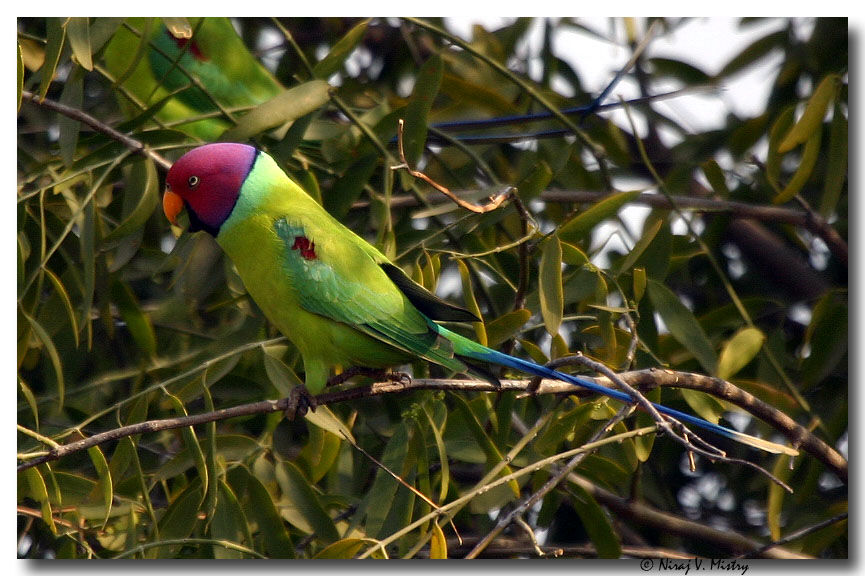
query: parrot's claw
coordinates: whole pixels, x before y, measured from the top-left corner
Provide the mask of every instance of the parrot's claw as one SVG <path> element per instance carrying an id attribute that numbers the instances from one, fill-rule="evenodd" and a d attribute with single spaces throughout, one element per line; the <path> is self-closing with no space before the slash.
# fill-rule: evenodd
<path id="1" fill-rule="evenodd" d="M 328 385 L 340 385 L 356 375 L 365 376 L 378 381 L 389 381 L 410 384 L 412 379 L 408 374 L 401 372 L 390 372 L 380 369 L 376 369 L 359 366 L 353 366 L 332 377 L 328 381 Z"/>
<path id="2" fill-rule="evenodd" d="M 287 419 L 293 420 L 299 416 L 303 418 L 310 410 L 314 412 L 317 406 L 317 402 L 314 396 L 310 394 L 304 386 L 296 386 L 290 390 L 288 398 L 288 404 L 284 410 L 284 414 Z"/>

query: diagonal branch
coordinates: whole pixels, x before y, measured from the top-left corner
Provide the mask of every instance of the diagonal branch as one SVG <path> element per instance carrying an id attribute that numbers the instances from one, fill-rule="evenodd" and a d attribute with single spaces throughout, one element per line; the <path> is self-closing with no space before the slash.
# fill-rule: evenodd
<path id="1" fill-rule="evenodd" d="M 121 143 L 132 151 L 149 158 L 166 171 L 171 167 L 171 162 L 139 141 L 113 128 L 81 110 L 47 99 L 40 99 L 39 95 L 26 91 L 22 91 L 22 99 L 58 113 L 88 126 L 94 130 L 103 134 Z"/>

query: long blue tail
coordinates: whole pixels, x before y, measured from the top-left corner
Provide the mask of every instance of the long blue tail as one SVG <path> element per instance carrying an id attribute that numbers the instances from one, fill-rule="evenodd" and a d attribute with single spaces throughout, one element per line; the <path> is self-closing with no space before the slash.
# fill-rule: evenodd
<path id="1" fill-rule="evenodd" d="M 537 376 L 567 382 L 629 404 L 633 403 L 632 397 L 625 392 L 606 387 L 586 379 L 570 375 L 512 356 L 490 349 L 446 329 L 437 324 L 431 323 L 440 334 L 454 343 L 455 354 L 469 358 L 512 368 Z M 772 453 L 781 453 L 793 456 L 797 455 L 798 451 L 790 447 L 765 440 L 724 427 L 686 413 L 659 404 L 651 403 L 657 411 L 687 423 L 741 443 Z"/>

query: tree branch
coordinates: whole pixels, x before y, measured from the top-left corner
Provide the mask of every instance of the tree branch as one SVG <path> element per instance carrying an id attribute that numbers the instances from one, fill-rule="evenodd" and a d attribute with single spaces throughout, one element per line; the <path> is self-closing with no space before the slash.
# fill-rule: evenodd
<path id="1" fill-rule="evenodd" d="M 119 142 L 134 152 L 149 158 L 166 171 L 171 167 L 171 162 L 152 150 L 143 143 L 123 133 L 118 131 L 90 115 L 82 111 L 48 99 L 41 99 L 38 95 L 28 91 L 22 91 L 22 100 L 31 102 L 39 106 L 49 109 L 69 118 L 77 121 Z"/>
<path id="2" fill-rule="evenodd" d="M 701 390 L 738 406 L 762 420 L 783 434 L 801 449 L 816 457 L 843 481 L 847 482 L 847 461 L 831 447 L 782 412 L 731 384 L 719 379 L 691 373 L 652 369 L 619 373 L 619 378 L 640 389 L 647 390 L 657 387 L 677 387 Z M 148 421 L 121 427 L 36 453 L 19 455 L 18 471 L 59 459 L 90 447 L 128 436 L 190 426 L 247 415 L 284 411 L 288 407 L 289 398 L 267 400 L 190 416 Z M 502 380 L 500 388 L 484 381 L 453 379 L 416 379 L 410 382 L 382 382 L 323 393 L 316 396 L 317 404 L 324 405 L 416 390 L 437 390 L 487 392 L 527 392 L 532 380 Z M 566 382 L 543 380 L 537 390 L 537 394 L 564 394 L 581 396 L 590 394 Z M 599 384 L 610 385 L 607 377 L 594 378 Z"/>

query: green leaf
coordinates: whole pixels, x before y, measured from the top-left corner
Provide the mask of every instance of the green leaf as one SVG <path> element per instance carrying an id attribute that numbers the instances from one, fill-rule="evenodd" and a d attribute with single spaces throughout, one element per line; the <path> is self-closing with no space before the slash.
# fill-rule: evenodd
<path id="1" fill-rule="evenodd" d="M 154 162 L 147 158 L 134 163 L 127 179 L 128 185 L 126 193 L 138 197 L 138 202 L 132 210 L 121 223 L 105 236 L 102 248 L 103 250 L 114 245 L 121 239 L 136 231 L 141 229 L 153 213 L 160 201 L 159 192 L 159 180 Z"/>
<path id="2" fill-rule="evenodd" d="M 804 341 L 808 348 L 810 354 L 801 362 L 801 372 L 804 383 L 809 386 L 819 383 L 831 373 L 848 353 L 849 339 L 848 329 L 849 321 L 849 309 L 847 303 L 836 291 L 828 293 L 819 300 L 814 307 L 809 325 L 807 329 Z"/>
<path id="3" fill-rule="evenodd" d="M 305 415 L 305 419 L 319 428 L 332 434 L 337 438 L 341 440 L 346 439 L 352 442 L 356 442 L 350 430 L 328 407 L 324 406 L 317 407 L 315 411 L 310 411 Z"/>
<path id="4" fill-rule="evenodd" d="M 289 396 L 293 388 L 303 385 L 303 381 L 296 375 L 296 373 L 277 357 L 272 354 L 272 350 L 263 347 L 263 362 L 267 376 L 270 381 L 274 386 L 283 399 Z"/>
<path id="5" fill-rule="evenodd" d="M 692 65 L 682 61 L 668 58 L 655 57 L 648 60 L 652 67 L 656 76 L 661 77 L 669 77 L 678 80 L 680 80 L 689 85 L 698 84 L 705 84 L 711 81 L 710 76 L 700 69 Z"/>
<path id="6" fill-rule="evenodd" d="M 363 550 L 372 546 L 378 545 L 378 541 L 370 538 L 344 538 L 326 547 L 313 557 L 316 559 L 352 559 Z M 382 548 L 370 556 L 373 558 L 382 559 L 387 558 Z"/>
<path id="7" fill-rule="evenodd" d="M 104 530 L 110 516 L 114 495 L 114 491 L 112 478 L 107 460 L 98 445 L 88 448 L 88 454 L 93 464 L 98 476 L 99 480 L 95 488 L 101 491 L 104 506 L 106 511 L 102 525 Z"/>
<path id="8" fill-rule="evenodd" d="M 295 464 L 286 461 L 275 465 L 275 476 L 283 495 L 280 501 L 280 512 L 283 517 L 302 531 L 316 535 L 317 539 L 329 543 L 337 541 L 340 536 L 332 520 L 325 510 L 318 495 L 299 469 Z"/>
<path id="9" fill-rule="evenodd" d="M 295 558 L 294 545 L 269 492 L 261 481 L 244 466 L 240 466 L 232 471 L 232 478 L 241 477 L 243 481 L 248 504 L 243 510 L 251 522 L 258 526 L 259 535 L 262 540 L 265 553 L 271 558 Z M 235 486 L 235 491 L 239 490 Z"/>
<path id="10" fill-rule="evenodd" d="M 39 503 L 41 507 L 42 518 L 53 534 L 57 534 L 57 529 L 54 520 L 51 506 L 46 485 L 42 476 L 37 467 L 31 467 L 24 471 L 31 497 Z"/>
<path id="11" fill-rule="evenodd" d="M 156 336 L 149 316 L 142 311 L 135 296 L 127 284 L 121 281 L 114 281 L 111 285 L 111 291 L 112 297 L 118 308 L 119 312 L 142 355 L 147 358 L 154 358 L 156 354 Z"/>
<path id="12" fill-rule="evenodd" d="M 526 202 L 540 195 L 543 190 L 547 187 L 552 180 L 553 176 L 553 171 L 547 162 L 541 160 L 534 164 L 531 171 L 521 180 L 517 184 L 517 192 L 521 201 Z"/>
<path id="13" fill-rule="evenodd" d="M 773 204 L 780 204 L 788 201 L 794 197 L 803 187 L 810 177 L 816 164 L 819 154 L 822 135 L 822 131 L 816 130 L 806 143 L 799 166 L 794 174 L 783 190 L 773 199 Z"/>
<path id="14" fill-rule="evenodd" d="M 619 558 L 621 554 L 621 544 L 617 534 L 604 510 L 590 494 L 579 484 L 572 482 L 569 486 L 569 491 L 574 497 L 573 506 L 580 518 L 583 526 L 596 549 L 599 558 Z"/>
<path id="15" fill-rule="evenodd" d="M 399 484 L 386 470 L 378 469 L 365 501 L 366 533 L 374 537 L 378 537 L 394 504 Z M 409 456 L 409 433 L 407 424 L 403 422 L 396 426 L 393 436 L 388 440 L 380 459 L 381 464 L 393 473 L 398 474 L 402 471 L 404 463 Z"/>
<path id="16" fill-rule="evenodd" d="M 530 319 L 531 313 L 528 309 L 522 308 L 507 313 L 485 324 L 487 336 L 487 347 L 495 348 L 516 335 L 521 327 Z"/>
<path id="17" fill-rule="evenodd" d="M 716 76 L 716 80 L 735 74 L 752 65 L 767 54 L 774 49 L 783 47 L 787 41 L 788 34 L 787 30 L 780 30 L 769 34 L 753 42 L 728 62 Z"/>
<path id="18" fill-rule="evenodd" d="M 717 424 L 727 408 L 713 396 L 705 392 L 682 388 L 680 392 L 685 400 L 694 412 L 708 421 Z"/>
<path id="19" fill-rule="evenodd" d="M 208 467 L 205 456 L 197 437 L 193 427 L 190 426 L 181 428 L 181 431 L 187 451 L 191 455 L 198 473 L 198 477 L 202 487 L 202 497 L 206 496 L 209 483 L 215 479 L 209 478 Z M 186 409 L 178 398 L 166 391 L 165 393 L 176 412 L 182 417 L 188 416 Z M 196 505 L 196 509 L 203 501 L 203 500 Z"/>
<path id="20" fill-rule="evenodd" d="M 48 354 L 56 376 L 58 401 L 57 399 L 57 411 L 62 411 L 65 398 L 65 382 L 63 372 L 63 366 L 58 352 L 52 339 L 43 327 L 38 322 L 19 306 L 19 310 L 43 345 Z"/>
<path id="21" fill-rule="evenodd" d="M 729 198 L 730 194 L 723 171 L 715 160 L 711 159 L 705 162 L 701 165 L 701 169 L 706 177 L 715 193 L 724 198 Z"/>
<path id="22" fill-rule="evenodd" d="M 68 293 L 58 277 L 49 268 L 44 268 L 44 272 L 51 282 L 58 296 L 62 302 L 67 313 L 70 325 L 70 329 L 74 337 L 74 342 L 76 349 L 79 345 L 78 328 L 75 311 Z"/>
<path id="23" fill-rule="evenodd" d="M 840 87 L 841 79 L 837 74 L 830 74 L 823 79 L 811 96 L 802 115 L 798 121 L 790 130 L 780 144 L 778 150 L 782 154 L 790 151 L 798 145 L 811 140 L 814 134 L 820 131 L 825 116 L 829 105 L 835 98 Z"/>
<path id="24" fill-rule="evenodd" d="M 93 70 L 91 48 L 89 18 L 85 17 L 69 17 L 66 23 L 66 31 L 73 54 L 75 58 L 81 67 L 89 71 Z"/>
<path id="25" fill-rule="evenodd" d="M 650 218 L 646 222 L 643 232 L 634 247 L 622 261 L 613 276 L 615 278 L 627 271 L 636 263 L 653 241 L 665 222 L 664 218 Z"/>
<path id="26" fill-rule="evenodd" d="M 348 56 L 349 56 L 363 37 L 369 23 L 369 19 L 365 19 L 355 26 L 338 41 L 329 52 L 321 61 L 317 62 L 313 68 L 313 75 L 317 78 L 322 79 L 326 79 L 339 70 Z"/>
<path id="27" fill-rule="evenodd" d="M 323 206 L 333 216 L 338 219 L 342 219 L 349 211 L 352 205 L 360 196 L 364 188 L 374 173 L 378 163 L 378 157 L 374 154 L 367 154 L 356 161 L 349 166 L 327 194 L 323 196 Z"/>
<path id="28" fill-rule="evenodd" d="M 640 194 L 639 190 L 611 194 L 564 224 L 558 229 L 557 236 L 564 243 L 576 244 L 590 234 L 595 226 L 606 219 L 614 217 L 622 207 Z"/>
<path id="29" fill-rule="evenodd" d="M 780 540 L 782 536 L 781 527 L 783 522 L 781 516 L 783 503 L 786 492 L 781 486 L 770 481 L 767 502 L 766 518 L 772 540 Z M 777 478 L 783 482 L 788 481 L 793 472 L 794 468 L 791 464 L 790 457 L 785 455 L 779 455 L 773 467 L 772 474 Z"/>
<path id="30" fill-rule="evenodd" d="M 329 101 L 330 85 L 325 80 L 312 80 L 281 92 L 269 100 L 257 106 L 240 118 L 236 126 L 225 131 L 220 137 L 220 141 L 243 141 L 251 137 L 311 113 L 317 110 Z"/>
<path id="31" fill-rule="evenodd" d="M 247 536 L 249 531 L 246 518 L 234 492 L 224 481 L 220 480 L 218 484 L 218 496 L 210 525 L 211 536 L 216 539 L 239 544 L 250 543 L 252 538 Z M 243 558 L 243 554 L 238 550 L 222 546 L 213 546 L 213 552 L 215 559 L 238 559 Z"/>
<path id="32" fill-rule="evenodd" d="M 44 99 L 48 91 L 56 70 L 61 54 L 66 34 L 66 29 L 63 18 L 52 17 L 46 19 L 46 34 L 47 38 L 45 52 L 45 60 L 40 70 L 42 75 L 39 94 L 40 99 Z"/>
<path id="33" fill-rule="evenodd" d="M 564 302 L 562 280 L 562 249 L 557 236 L 550 236 L 545 243 L 542 250 L 539 269 L 539 291 L 540 307 L 546 330 L 553 336 L 557 335 L 562 321 Z"/>
<path id="34" fill-rule="evenodd" d="M 22 97 L 24 77 L 24 66 L 20 43 L 17 43 L 17 106 L 16 110 L 20 112 Z"/>
<path id="35" fill-rule="evenodd" d="M 59 137 L 59 146 L 64 163 L 68 166 L 73 162 L 78 142 L 81 124 L 79 121 L 60 115 L 58 119 Z M 64 84 L 59 101 L 60 103 L 73 109 L 80 109 L 83 104 L 83 73 L 81 68 L 74 68 L 70 73 Z"/>
<path id="36" fill-rule="evenodd" d="M 829 218 L 836 211 L 842 188 L 847 176 L 848 148 L 848 121 L 843 112 L 840 103 L 835 104 L 830 130 L 830 139 L 824 185 L 820 205 L 820 212 L 825 218 Z"/>
<path id="37" fill-rule="evenodd" d="M 473 291 L 472 281 L 469 269 L 467 265 L 463 259 L 458 259 L 457 263 L 462 282 L 464 300 L 466 309 L 473 313 L 476 317 L 481 318 L 483 317 Z M 485 346 L 488 346 L 487 334 L 484 322 L 473 322 L 478 342 Z"/>
<path id="38" fill-rule="evenodd" d="M 200 505 L 203 501 L 204 495 L 200 479 L 196 477 L 179 495 L 175 497 L 159 521 L 159 537 L 163 540 L 181 540 L 189 537 L 198 522 L 198 514 Z M 148 557 L 153 558 L 160 557 L 173 558 L 182 546 L 176 545 L 151 549 L 148 553 Z"/>
<path id="39" fill-rule="evenodd" d="M 709 374 L 715 374 L 717 362 L 717 357 L 711 343 L 697 320 L 692 313 L 671 290 L 658 281 L 650 279 L 647 287 L 651 302 L 656 311 L 661 317 L 673 337 L 686 349 L 691 352 Z"/>
<path id="40" fill-rule="evenodd" d="M 724 346 L 720 352 L 717 377 L 725 380 L 736 374 L 750 362 L 759 352 L 766 338 L 762 331 L 752 326 L 746 326 L 739 330 Z"/>
<path id="41" fill-rule="evenodd" d="M 781 189 L 778 181 L 780 177 L 783 155 L 778 150 L 781 140 L 793 124 L 795 112 L 795 106 L 791 105 L 784 109 L 778 117 L 772 127 L 770 131 L 766 164 L 766 173 L 767 179 L 774 189 L 779 193 Z"/>
<path id="42" fill-rule="evenodd" d="M 440 86 L 443 72 L 443 62 L 438 54 L 433 54 L 420 68 L 411 98 L 405 110 L 403 140 L 404 149 L 406 157 L 411 166 L 415 166 L 422 156 L 427 132 L 427 119 Z"/>

